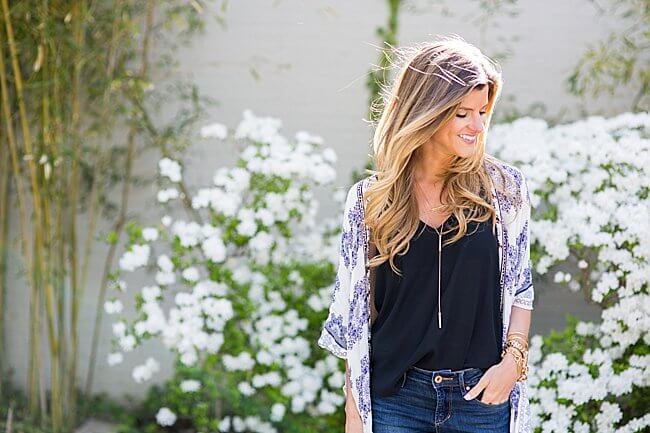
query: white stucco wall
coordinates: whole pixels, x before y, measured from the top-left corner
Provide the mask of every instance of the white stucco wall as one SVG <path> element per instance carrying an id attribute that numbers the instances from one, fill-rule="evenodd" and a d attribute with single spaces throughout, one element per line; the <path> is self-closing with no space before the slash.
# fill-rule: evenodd
<path id="1" fill-rule="evenodd" d="M 387 20 L 385 1 L 229 1 L 225 29 L 209 18 L 206 33 L 196 39 L 193 45 L 179 50 L 177 58 L 180 64 L 172 77 L 159 78 L 191 77 L 203 94 L 217 100 L 218 104 L 209 110 L 209 121 L 218 121 L 234 128 L 241 118 L 242 110 L 249 108 L 259 115 L 281 118 L 287 137 L 302 129 L 321 136 L 338 153 L 339 187 L 349 184 L 351 170 L 363 167 L 370 150 L 371 130 L 366 121 L 368 92 L 365 86 L 366 73 L 378 60 L 376 28 Z M 490 55 L 508 49 L 512 55 L 502 63 L 505 87 L 502 100 L 496 111 L 514 108 L 523 110 L 535 103 L 546 104 L 548 115 L 555 117 L 562 113 L 565 120 L 577 118 L 585 108 L 592 114 L 612 115 L 626 109 L 629 97 L 602 98 L 584 107 L 565 91 L 565 79 L 587 44 L 606 37 L 612 24 L 599 17 L 588 1 L 564 2 L 557 0 L 541 2 L 521 2 L 517 18 L 500 18 L 483 33 L 476 20 L 478 2 L 465 0 L 448 3 L 454 17 L 444 16 L 436 2 L 418 1 L 419 12 L 403 11 L 400 16 L 399 40 L 403 44 L 430 39 L 436 34 L 458 33 Z M 171 356 L 157 343 L 150 343 L 127 355 L 124 364 L 109 368 L 105 363 L 111 335 L 110 320 L 104 320 L 98 366 L 94 389 L 119 397 L 125 393 L 141 397 L 146 389 L 131 380 L 131 369 L 151 355 L 162 362 L 162 370 L 152 383 L 164 381 L 171 371 Z M 15 250 L 8 297 L 8 358 L 15 371 L 14 383 L 25 389 L 28 345 L 28 291 L 20 275 L 20 261 Z M 586 317 L 596 317 L 596 310 L 566 291 L 538 281 L 532 331 L 540 333 L 562 328 L 567 311 Z M 235 161 L 234 145 L 198 140 L 187 153 L 185 177 L 190 185 L 208 184 L 216 168 Z M 81 335 L 80 379 L 85 377 L 97 293 L 106 247 L 99 244 L 92 259 L 89 284 L 83 303 Z M 140 188 L 133 191 L 131 210 L 145 217 L 157 218 L 154 189 Z M 139 174 L 154 173 L 157 159 L 149 153 L 139 159 L 136 165 Z M 332 215 L 336 210 L 327 192 L 319 190 L 323 214 Z M 132 281 L 131 292 L 148 281 Z M 166 107 L 161 118 L 173 112 L 178 107 Z M 80 219 L 80 233 L 85 233 L 85 221 Z"/>

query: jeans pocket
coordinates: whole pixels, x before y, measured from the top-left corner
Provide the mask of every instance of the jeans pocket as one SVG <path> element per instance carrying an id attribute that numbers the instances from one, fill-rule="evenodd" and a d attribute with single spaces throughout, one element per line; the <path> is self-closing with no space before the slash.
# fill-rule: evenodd
<path id="1" fill-rule="evenodd" d="M 481 369 L 475 369 L 466 374 L 463 380 L 464 382 L 462 392 L 463 397 L 475 386 L 477 385 L 484 373 Z M 483 389 L 479 394 L 472 399 L 467 401 L 475 404 L 482 407 L 493 409 L 503 408 L 505 406 L 509 405 L 509 397 L 506 401 L 496 404 L 485 403 L 481 401 L 484 393 Z"/>

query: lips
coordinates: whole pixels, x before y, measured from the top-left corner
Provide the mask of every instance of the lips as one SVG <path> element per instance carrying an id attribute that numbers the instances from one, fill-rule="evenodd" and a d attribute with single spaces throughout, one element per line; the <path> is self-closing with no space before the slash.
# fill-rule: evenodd
<path id="1" fill-rule="evenodd" d="M 474 144 L 476 141 L 476 135 L 473 136 L 464 134 L 459 134 L 461 135 L 458 135 L 465 143 L 470 144 Z"/>

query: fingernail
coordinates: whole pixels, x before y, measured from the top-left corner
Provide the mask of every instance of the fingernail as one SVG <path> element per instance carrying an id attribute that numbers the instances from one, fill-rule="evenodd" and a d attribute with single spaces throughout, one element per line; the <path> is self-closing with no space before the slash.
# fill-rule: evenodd
<path id="1" fill-rule="evenodd" d="M 470 400 L 469 395 L 470 394 L 466 394 L 463 398 L 466 400 Z"/>

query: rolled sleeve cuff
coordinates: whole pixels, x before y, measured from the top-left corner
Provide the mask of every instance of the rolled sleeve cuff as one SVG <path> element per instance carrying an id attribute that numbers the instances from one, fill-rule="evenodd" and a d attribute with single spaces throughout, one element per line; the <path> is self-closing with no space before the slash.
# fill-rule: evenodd
<path id="1" fill-rule="evenodd" d="M 520 293 L 515 296 L 513 303 L 513 305 L 522 308 L 529 310 L 533 310 L 534 290 L 532 285 Z"/>
<path id="2" fill-rule="evenodd" d="M 323 329 L 320 336 L 318 340 L 318 346 L 327 350 L 336 356 L 343 359 L 347 359 L 347 349 L 337 342 L 327 329 Z"/>

